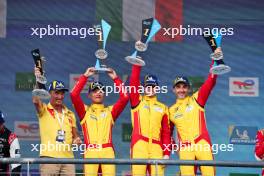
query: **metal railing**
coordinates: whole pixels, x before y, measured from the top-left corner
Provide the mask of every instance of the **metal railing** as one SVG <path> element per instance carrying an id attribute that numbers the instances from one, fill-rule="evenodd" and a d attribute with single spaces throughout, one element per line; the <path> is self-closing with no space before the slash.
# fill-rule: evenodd
<path id="1" fill-rule="evenodd" d="M 27 164 L 27 175 L 29 176 L 30 164 L 108 164 L 127 165 L 131 165 L 135 164 L 140 165 L 144 165 L 148 164 L 152 165 L 156 165 L 156 167 L 159 165 L 185 165 L 206 166 L 228 167 L 233 167 L 260 168 L 264 168 L 264 161 L 259 162 L 255 161 L 217 161 L 195 160 L 175 160 L 153 159 L 67 159 L 47 158 L 1 158 L 0 160 L 0 164 L 2 163 L 11 164 L 18 163 L 23 164 Z"/>

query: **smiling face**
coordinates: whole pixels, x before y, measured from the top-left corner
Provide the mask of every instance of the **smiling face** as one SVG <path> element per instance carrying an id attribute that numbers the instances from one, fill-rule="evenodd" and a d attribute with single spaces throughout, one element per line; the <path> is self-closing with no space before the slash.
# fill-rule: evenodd
<path id="1" fill-rule="evenodd" d="M 173 91 L 175 94 L 177 98 L 178 99 L 183 99 L 188 96 L 189 90 L 190 88 L 187 84 L 183 83 L 179 83 L 177 84 L 176 84 L 173 90 Z"/>
<path id="2" fill-rule="evenodd" d="M 51 95 L 50 101 L 51 105 L 55 107 L 58 106 L 62 106 L 63 104 L 64 96 L 65 92 L 62 90 L 53 90 L 51 91 L 50 92 L 50 97 Z"/>
<path id="3" fill-rule="evenodd" d="M 149 85 L 149 86 L 144 87 L 144 92 L 146 96 L 151 97 L 156 95 L 156 87 L 158 86 L 153 86 Z"/>
<path id="4" fill-rule="evenodd" d="M 90 92 L 88 96 L 91 100 L 93 104 L 102 104 L 104 100 L 105 94 L 100 89 L 96 89 L 96 90 Z"/>

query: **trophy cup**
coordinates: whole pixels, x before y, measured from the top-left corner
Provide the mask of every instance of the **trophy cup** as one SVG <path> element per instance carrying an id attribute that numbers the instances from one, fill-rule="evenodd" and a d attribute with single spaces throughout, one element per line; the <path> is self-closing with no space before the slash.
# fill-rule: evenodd
<path id="1" fill-rule="evenodd" d="M 211 33 L 208 35 L 207 35 L 204 33 L 203 35 L 213 52 L 214 53 L 210 54 L 210 58 L 212 58 L 214 62 L 210 70 L 211 73 L 219 75 L 227 73 L 231 71 L 231 67 L 230 67 L 226 65 L 225 64 L 223 60 L 223 53 L 221 49 L 221 44 L 222 36 L 218 33 L 209 32 Z"/>
<path id="2" fill-rule="evenodd" d="M 95 68 L 96 72 L 105 72 L 110 71 L 104 63 L 106 58 L 107 58 L 108 54 L 106 50 L 105 51 L 106 43 L 107 39 L 110 31 L 111 30 L 111 26 L 104 20 L 102 18 L 101 23 L 101 25 L 99 27 L 101 28 L 101 32 L 98 38 L 98 41 L 99 45 L 104 45 L 99 49 L 95 52 L 96 59 L 97 57 Z"/>
<path id="3" fill-rule="evenodd" d="M 48 99 L 50 96 L 49 92 L 46 89 L 45 85 L 47 82 L 47 80 L 45 76 L 44 77 L 43 63 L 45 60 L 43 59 L 45 58 L 40 56 L 40 52 L 39 49 L 35 49 L 31 51 L 31 53 L 33 57 L 35 64 L 36 67 L 40 69 L 41 75 L 37 76 L 36 77 L 36 89 L 33 90 L 32 93 L 33 96 L 37 96 L 41 98 L 42 99 Z"/>
<path id="4" fill-rule="evenodd" d="M 157 20 L 153 18 L 148 18 L 150 19 L 146 19 L 142 20 L 142 28 L 141 39 L 135 43 L 135 47 L 136 51 L 130 56 L 125 57 L 125 60 L 132 64 L 142 66 L 146 65 L 145 64 L 144 60 L 139 56 L 137 56 L 137 52 L 143 52 L 147 50 L 148 44 L 156 33 L 161 29 L 161 26 Z"/>

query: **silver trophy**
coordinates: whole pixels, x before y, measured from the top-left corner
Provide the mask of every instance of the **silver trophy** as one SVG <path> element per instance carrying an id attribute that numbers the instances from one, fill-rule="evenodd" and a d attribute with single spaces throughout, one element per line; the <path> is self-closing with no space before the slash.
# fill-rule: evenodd
<path id="1" fill-rule="evenodd" d="M 221 49 L 221 44 L 222 36 L 218 33 L 214 33 L 212 32 L 208 35 L 204 34 L 204 37 L 209 45 L 213 52 L 213 53 L 210 54 L 210 58 L 214 61 L 212 66 L 210 69 L 210 71 L 211 73 L 219 75 L 227 73 L 231 71 L 231 67 L 228 66 L 224 63 L 223 58 L 223 53 Z"/>
<path id="2" fill-rule="evenodd" d="M 125 57 L 125 60 L 132 64 L 142 66 L 146 65 L 145 64 L 144 60 L 139 56 L 138 57 L 137 52 L 143 52 L 147 50 L 148 44 L 155 35 L 161 28 L 161 26 L 157 20 L 153 18 L 148 18 L 150 19 L 146 19 L 142 20 L 142 28 L 141 39 L 135 43 L 135 47 L 136 51 L 135 50 L 131 56 L 129 56 Z"/>
<path id="3" fill-rule="evenodd" d="M 109 68 L 106 66 L 105 61 L 108 55 L 107 51 L 105 50 L 106 46 L 106 42 L 111 29 L 111 27 L 106 21 L 102 19 L 101 21 L 101 25 L 98 26 L 102 29 L 101 30 L 100 34 L 98 38 L 98 43 L 103 45 L 102 48 L 98 49 L 95 53 L 96 58 L 97 58 L 96 62 L 95 69 L 97 72 L 105 72 L 109 71 Z"/>
<path id="4" fill-rule="evenodd" d="M 35 67 L 39 68 L 42 75 L 36 76 L 36 88 L 32 91 L 32 95 L 35 96 L 37 96 L 42 99 L 46 99 L 50 98 L 50 94 L 49 93 L 46 89 L 45 83 L 46 85 L 47 81 L 47 80 L 45 76 L 44 75 L 44 70 L 43 68 L 45 59 L 40 54 L 40 53 L 39 49 L 35 49 L 31 51 L 31 53 L 33 57 L 35 63 Z"/>

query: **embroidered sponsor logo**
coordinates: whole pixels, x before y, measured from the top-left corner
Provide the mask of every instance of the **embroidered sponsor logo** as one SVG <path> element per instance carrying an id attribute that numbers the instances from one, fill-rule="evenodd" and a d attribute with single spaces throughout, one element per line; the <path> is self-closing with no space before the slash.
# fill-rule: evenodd
<path id="1" fill-rule="evenodd" d="M 151 108 L 147 105 L 143 105 L 145 106 L 142 108 L 149 109 Z"/>
<path id="2" fill-rule="evenodd" d="M 184 111 L 189 112 L 193 110 L 193 106 L 191 105 L 187 105 L 186 110 Z"/>
<path id="3" fill-rule="evenodd" d="M 158 112 L 163 113 L 163 109 L 160 107 L 156 106 L 155 105 L 154 110 Z"/>
<path id="4" fill-rule="evenodd" d="M 175 119 L 183 117 L 183 114 L 179 113 L 176 113 L 174 116 Z"/>
<path id="5" fill-rule="evenodd" d="M 91 114 L 90 117 L 92 119 L 97 120 L 97 117 L 95 115 Z"/>
<path id="6" fill-rule="evenodd" d="M 101 119 L 102 118 L 105 118 L 107 114 L 108 113 L 104 112 L 100 114 Z"/>

